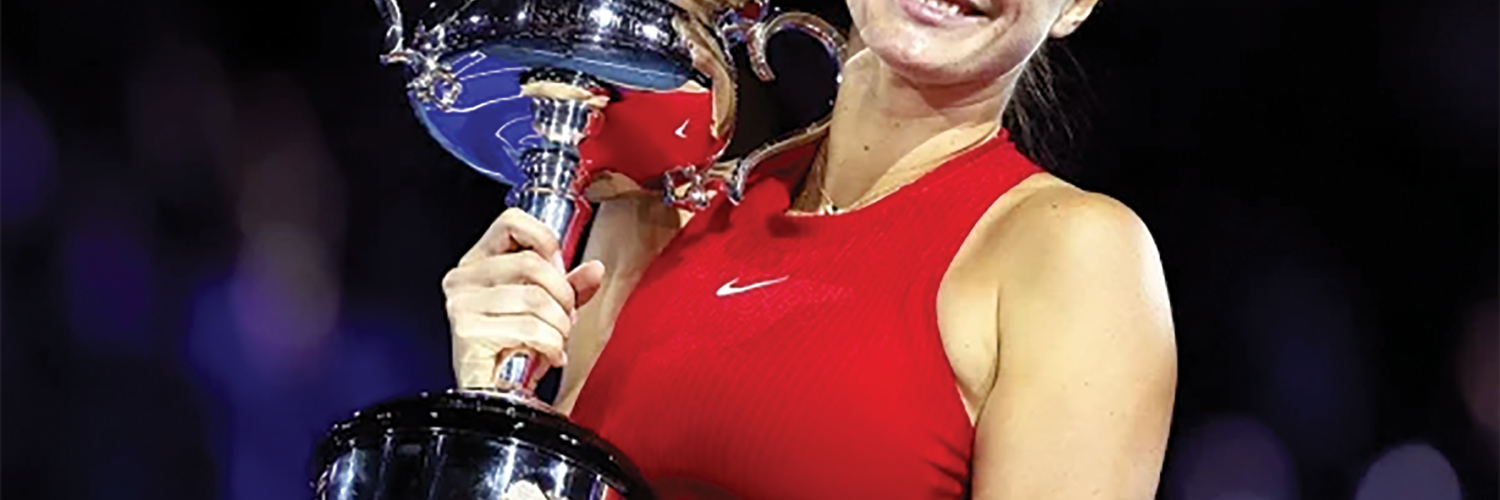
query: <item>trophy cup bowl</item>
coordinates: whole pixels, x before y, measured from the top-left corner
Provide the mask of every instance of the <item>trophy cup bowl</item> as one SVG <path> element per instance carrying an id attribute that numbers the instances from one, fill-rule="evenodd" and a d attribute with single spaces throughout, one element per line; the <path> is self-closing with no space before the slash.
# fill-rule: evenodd
<path id="1" fill-rule="evenodd" d="M 387 25 L 385 63 L 403 65 L 408 71 L 407 93 L 417 118 L 440 144 L 471 168 L 511 187 L 506 203 L 539 218 L 558 238 L 570 262 L 594 202 L 645 193 L 679 209 L 700 210 L 719 194 L 736 203 L 754 167 L 765 157 L 815 138 L 826 124 L 826 117 L 789 136 L 735 159 L 720 159 L 733 131 L 737 86 L 730 46 L 744 43 L 757 77 L 774 79 L 764 52 L 769 37 L 790 28 L 816 38 L 836 62 L 843 60 L 843 39 L 830 25 L 807 13 L 787 12 L 771 16 L 763 4 L 741 0 L 587 0 L 440 0 L 433 3 L 414 29 L 408 30 L 395 0 L 375 0 Z M 462 499 L 553 500 L 653 499 L 647 481 L 625 455 L 595 434 L 571 422 L 535 396 L 532 390 L 547 368 L 527 348 L 501 352 L 493 387 L 455 389 L 390 400 L 361 410 L 329 431 L 316 451 L 313 487 L 317 500 L 411 500 Z"/>

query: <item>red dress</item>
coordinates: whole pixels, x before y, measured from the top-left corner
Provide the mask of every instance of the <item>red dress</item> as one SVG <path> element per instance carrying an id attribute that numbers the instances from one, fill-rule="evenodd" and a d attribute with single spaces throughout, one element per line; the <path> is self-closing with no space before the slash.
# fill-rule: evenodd
<path id="1" fill-rule="evenodd" d="M 1039 169 L 1019 153 L 1003 134 L 952 159 L 909 185 L 859 210 L 830 216 L 788 216 L 792 190 L 812 155 L 813 147 L 788 152 L 767 166 L 773 173 L 750 187 L 739 207 L 720 201 L 692 219 L 652 262 L 618 316 L 615 328 L 578 398 L 570 418 L 614 443 L 642 469 L 662 500 L 734 498 L 740 500 L 955 499 L 967 496 L 974 434 L 938 333 L 936 298 L 941 279 L 973 226 L 998 197 Z"/>

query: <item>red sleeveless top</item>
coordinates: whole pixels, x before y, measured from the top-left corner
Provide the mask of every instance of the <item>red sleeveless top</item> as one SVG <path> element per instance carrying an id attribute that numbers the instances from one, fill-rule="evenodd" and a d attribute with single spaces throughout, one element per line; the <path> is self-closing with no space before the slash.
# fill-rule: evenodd
<path id="1" fill-rule="evenodd" d="M 720 202 L 694 217 L 652 262 L 618 315 L 614 331 L 583 387 L 570 418 L 615 444 L 642 469 L 662 500 L 737 500 L 952 499 L 967 497 L 974 434 L 939 336 L 936 309 L 938 288 L 958 249 L 979 219 L 1000 195 L 1039 169 L 1019 154 L 1004 133 L 952 159 L 914 182 L 859 210 L 828 216 L 787 215 L 793 192 L 816 148 L 794 149 L 761 168 L 770 175 L 751 186 L 739 207 Z"/>

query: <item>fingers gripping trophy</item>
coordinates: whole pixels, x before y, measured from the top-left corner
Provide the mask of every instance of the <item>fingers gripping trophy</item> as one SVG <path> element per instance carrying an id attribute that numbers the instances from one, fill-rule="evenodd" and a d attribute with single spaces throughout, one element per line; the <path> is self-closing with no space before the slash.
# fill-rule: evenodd
<path id="1" fill-rule="evenodd" d="M 774 14 L 754 0 L 442 0 L 432 3 L 416 25 L 408 27 L 395 0 L 375 0 L 387 27 L 383 62 L 406 67 L 409 80 L 406 89 L 417 118 L 446 149 L 478 172 L 511 186 L 507 202 L 540 220 L 558 239 L 569 262 L 591 213 L 590 203 L 644 192 L 658 194 L 666 205 L 688 210 L 702 210 L 718 195 L 736 203 L 759 160 L 816 137 L 826 125 L 826 118 L 740 158 L 721 158 L 734 128 L 737 84 L 730 47 L 744 43 L 756 76 L 767 81 L 775 78 L 764 53 L 769 37 L 791 29 L 816 38 L 836 61 L 842 61 L 843 40 L 836 30 L 811 14 L 792 12 Z M 458 389 L 380 402 L 335 425 L 319 446 L 313 487 L 318 500 L 559 499 L 651 499 L 651 490 L 627 457 L 595 434 L 570 422 L 532 393 L 546 366 L 533 351 L 518 349 L 500 353 L 493 387 Z"/>

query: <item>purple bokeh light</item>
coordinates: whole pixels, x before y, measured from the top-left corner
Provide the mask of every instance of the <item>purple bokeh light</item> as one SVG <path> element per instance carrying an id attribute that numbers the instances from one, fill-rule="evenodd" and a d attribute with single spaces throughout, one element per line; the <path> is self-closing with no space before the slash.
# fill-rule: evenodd
<path id="1" fill-rule="evenodd" d="M 1170 474 L 1162 488 L 1170 500 L 1297 500 L 1297 478 L 1292 456 L 1280 439 L 1267 426 L 1252 418 L 1243 416 L 1225 416 L 1208 421 L 1190 432 L 1174 456 Z"/>
<path id="2" fill-rule="evenodd" d="M 51 195 L 54 181 L 54 145 L 46 122 L 28 94 L 21 87 L 8 83 L 0 84 L 0 176 L 4 177 L 0 185 L 0 218 L 7 226 L 31 220 Z"/>
<path id="3" fill-rule="evenodd" d="M 153 259 L 148 243 L 151 236 L 143 203 L 122 182 L 102 179 L 92 184 L 83 199 L 70 208 L 64 229 L 62 247 L 68 321 L 75 336 L 81 339 L 80 345 L 111 355 L 127 354 L 142 355 L 153 345 L 149 340 L 155 295 L 155 272 Z"/>
<path id="4" fill-rule="evenodd" d="M 1497 446 L 1496 440 L 1500 435 L 1500 358 L 1500 322 L 1500 304 L 1493 298 L 1474 307 L 1467 321 L 1457 365 L 1460 384 L 1466 406 L 1472 420 L 1485 436 L 1493 453 Z"/>
<path id="5" fill-rule="evenodd" d="M 1315 464 L 1334 463 L 1357 455 L 1369 441 L 1370 414 L 1369 369 L 1361 362 L 1359 342 L 1362 334 L 1350 292 L 1353 287 L 1342 267 L 1335 262 L 1312 255 L 1294 255 L 1273 260 L 1269 269 L 1259 275 L 1247 288 L 1240 315 L 1246 354 L 1255 360 L 1255 413 L 1285 438 L 1298 460 Z"/>
<path id="6" fill-rule="evenodd" d="M 1457 474 L 1445 456 L 1430 445 L 1421 442 L 1402 445 L 1388 450 L 1367 468 L 1355 494 L 1355 500 L 1462 500 L 1462 493 Z"/>

